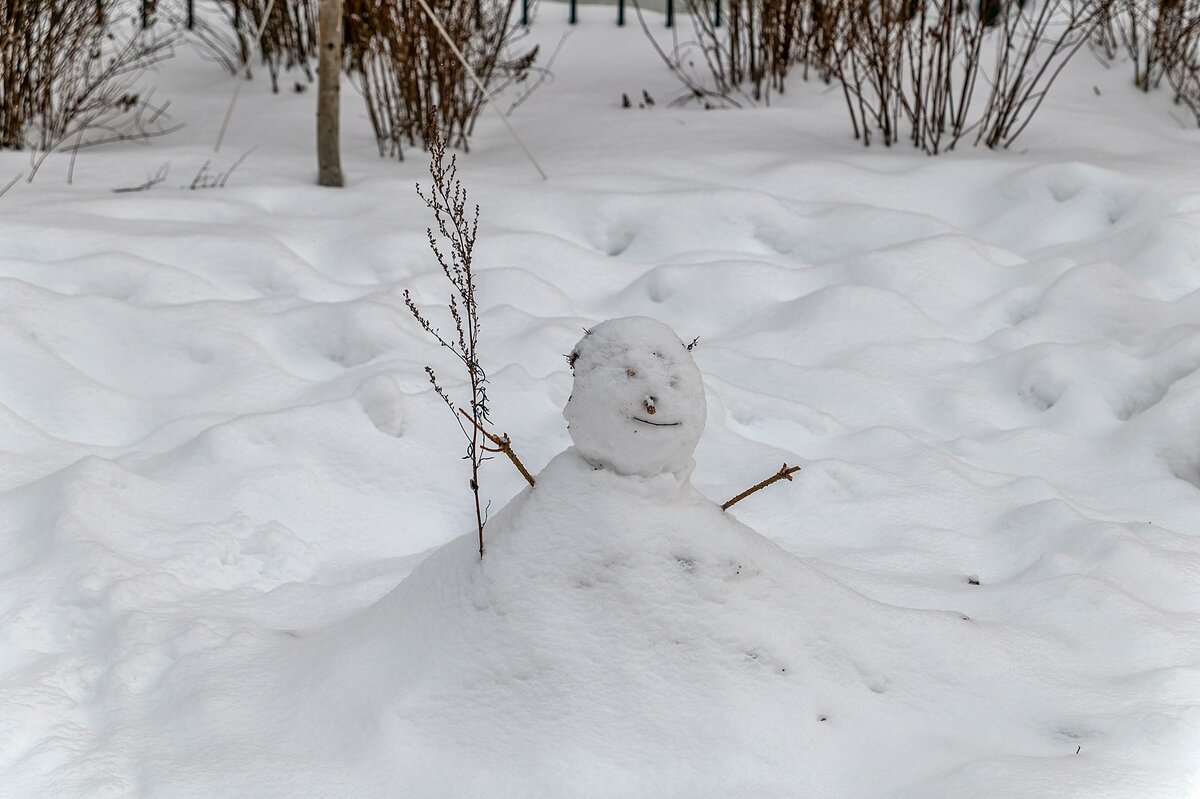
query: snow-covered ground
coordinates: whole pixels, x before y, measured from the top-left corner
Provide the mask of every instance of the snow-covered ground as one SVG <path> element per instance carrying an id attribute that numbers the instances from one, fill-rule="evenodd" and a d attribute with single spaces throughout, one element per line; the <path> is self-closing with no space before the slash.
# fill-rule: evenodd
<path id="1" fill-rule="evenodd" d="M 532 491 L 503 459 L 486 465 L 492 552 L 479 564 L 460 433 L 421 371 L 430 363 L 459 397 L 462 378 L 403 308 L 405 288 L 433 315 L 449 292 L 424 241 L 429 217 L 412 188 L 428 177 L 419 151 L 402 163 L 378 160 L 357 96 L 345 95 L 345 191 L 314 186 L 312 93 L 270 95 L 265 79 L 247 85 L 221 154 L 211 153 L 232 79 L 185 53 L 155 77 L 183 131 L 163 140 L 80 153 L 69 187 L 65 154 L 0 198 L 0 789 L 2 797 L 932 797 L 1183 799 L 1200 794 L 1200 132 L 1177 125 L 1165 94 L 1142 96 L 1083 52 L 1013 152 L 961 151 L 932 160 L 905 148 L 864 150 L 850 137 L 840 95 L 796 79 L 771 108 L 724 112 L 666 107 L 678 88 L 636 28 L 616 29 L 608 9 L 585 9 L 543 85 L 511 117 L 551 177 L 541 182 L 495 118 L 485 115 L 460 173 L 483 213 L 476 259 L 494 418 L 541 481 Z M 632 314 L 662 319 L 695 347 L 709 413 L 691 481 L 590 470 L 572 453 L 562 412 L 573 383 L 565 355 L 595 322 Z M 721 514 L 718 504 L 788 462 L 804 471 Z M 561 8 L 546 7 L 531 36 L 551 52 L 567 29 Z M 224 188 L 187 190 L 206 159 L 219 172 L 255 147 Z M 0 185 L 28 166 L 27 154 L 0 152 Z M 147 192 L 113 193 L 144 181 L 169 161 L 169 179 Z M 646 90 L 653 108 L 620 107 Z"/>

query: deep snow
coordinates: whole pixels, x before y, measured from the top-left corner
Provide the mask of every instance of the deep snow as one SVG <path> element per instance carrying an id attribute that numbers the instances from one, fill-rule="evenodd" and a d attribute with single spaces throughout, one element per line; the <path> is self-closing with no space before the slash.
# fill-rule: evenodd
<path id="1" fill-rule="evenodd" d="M 1166 97 L 1138 93 L 1081 54 L 1013 152 L 961 151 L 932 160 L 901 148 L 863 150 L 849 137 L 839 95 L 795 79 L 770 108 L 714 113 L 665 106 L 677 88 L 635 28 L 617 30 L 607 9 L 585 9 L 545 84 L 512 117 L 552 179 L 540 182 L 496 121 L 485 116 L 461 174 L 483 214 L 476 262 L 495 420 L 540 479 L 532 491 L 503 459 L 487 465 L 489 558 L 473 558 L 461 437 L 420 368 L 431 362 L 458 396 L 452 368 L 406 313 L 402 288 L 435 313 L 447 290 L 423 239 L 428 216 L 410 187 L 426 176 L 419 152 L 401 164 L 376 160 L 360 106 L 346 93 L 346 191 L 313 186 L 311 94 L 270 96 L 265 80 L 247 86 L 222 154 L 210 152 L 232 83 L 185 53 L 157 77 L 185 131 L 152 144 L 81 152 L 69 187 L 65 154 L 0 199 L 0 742 L 2 797 L 422 796 L 1097 797 L 1184 799 L 1200 794 L 1200 166 L 1196 132 L 1174 124 Z M 570 451 L 562 415 L 573 381 L 564 356 L 600 320 L 635 315 L 658 318 L 692 341 L 708 413 L 693 475 L 623 476 L 589 467 Z M 804 471 L 721 514 L 719 503 L 788 461 Z M 207 158 L 220 170 L 256 146 L 224 189 L 184 189 Z M 531 33 L 551 51 L 568 29 L 550 5 Z M 169 181 L 147 192 L 113 194 L 170 161 Z M 28 166 L 26 154 L 0 152 L 0 183 Z M 620 93 L 658 98 L 653 109 L 621 109 Z"/>

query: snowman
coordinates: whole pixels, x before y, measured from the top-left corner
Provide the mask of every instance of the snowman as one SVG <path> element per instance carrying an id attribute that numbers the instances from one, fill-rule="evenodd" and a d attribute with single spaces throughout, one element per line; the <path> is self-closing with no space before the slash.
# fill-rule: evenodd
<path id="1" fill-rule="evenodd" d="M 647 478 L 670 477 L 687 486 L 694 464 L 693 454 L 705 423 L 707 411 L 701 375 L 691 356 L 690 350 L 668 326 L 648 317 L 630 317 L 608 320 L 587 331 L 568 357 L 574 376 L 573 390 L 563 411 L 574 446 L 555 459 L 581 459 L 594 468 L 622 476 Z M 498 436 L 480 428 L 496 447 L 493 451 L 506 454 L 533 488 L 538 483 L 515 454 L 507 435 Z M 777 473 L 721 504 L 722 511 L 755 492 L 800 470 L 785 463 Z"/>
<path id="2" fill-rule="evenodd" d="M 701 376 L 689 351 L 673 331 L 660 322 L 644 317 L 630 317 L 606 321 L 592 328 L 576 346 L 568 358 L 574 373 L 574 388 L 563 412 L 576 452 L 594 467 L 607 469 L 622 475 L 655 476 L 667 472 L 686 480 L 694 465 L 693 455 L 706 420 L 706 406 Z"/>

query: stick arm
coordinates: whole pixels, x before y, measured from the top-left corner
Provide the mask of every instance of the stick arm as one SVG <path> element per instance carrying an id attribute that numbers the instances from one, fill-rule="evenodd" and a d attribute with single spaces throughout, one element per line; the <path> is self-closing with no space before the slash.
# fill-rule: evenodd
<path id="1" fill-rule="evenodd" d="M 780 470 L 772 476 L 756 484 L 727 501 L 721 505 L 722 511 L 726 510 L 738 502 L 756 492 L 780 480 L 785 480 L 792 481 L 792 474 L 801 470 L 801 467 L 795 466 L 789 467 L 785 462 Z"/>
<path id="2" fill-rule="evenodd" d="M 495 450 L 488 450 L 505 454 L 512 462 L 532 488 L 536 483 L 534 478 L 529 472 L 513 450 L 509 438 L 506 433 L 498 436 L 485 430 L 470 414 L 460 407 L 459 412 L 487 438 L 495 446 Z"/>

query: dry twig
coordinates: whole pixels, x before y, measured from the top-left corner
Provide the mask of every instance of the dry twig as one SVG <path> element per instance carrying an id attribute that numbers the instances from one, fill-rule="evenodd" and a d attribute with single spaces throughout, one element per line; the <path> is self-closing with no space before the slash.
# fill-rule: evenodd
<path id="1" fill-rule="evenodd" d="M 776 474 L 744 491 L 722 504 L 722 510 L 726 510 L 733 505 L 752 494 L 757 492 L 782 479 L 792 481 L 792 474 L 802 469 L 798 466 L 788 467 L 785 462 L 781 469 Z"/>
<path id="2" fill-rule="evenodd" d="M 19 173 L 2 188 L 0 188 L 0 197 L 2 197 L 23 177 L 23 173 Z"/>
<path id="3" fill-rule="evenodd" d="M 166 180 L 170 166 L 170 162 L 168 161 L 163 163 L 153 176 L 152 176 L 145 182 L 139 185 L 130 187 L 124 187 L 113 189 L 114 193 L 128 193 L 145 191 L 150 189 Z"/>
<path id="4" fill-rule="evenodd" d="M 505 433 L 498 436 L 489 432 L 477 423 L 474 418 L 463 409 L 458 409 L 460 413 L 477 428 L 486 437 L 496 446 L 495 450 L 484 447 L 484 451 L 503 453 L 508 457 L 532 488 L 536 485 L 535 479 L 526 468 L 512 448 L 509 436 Z"/>

